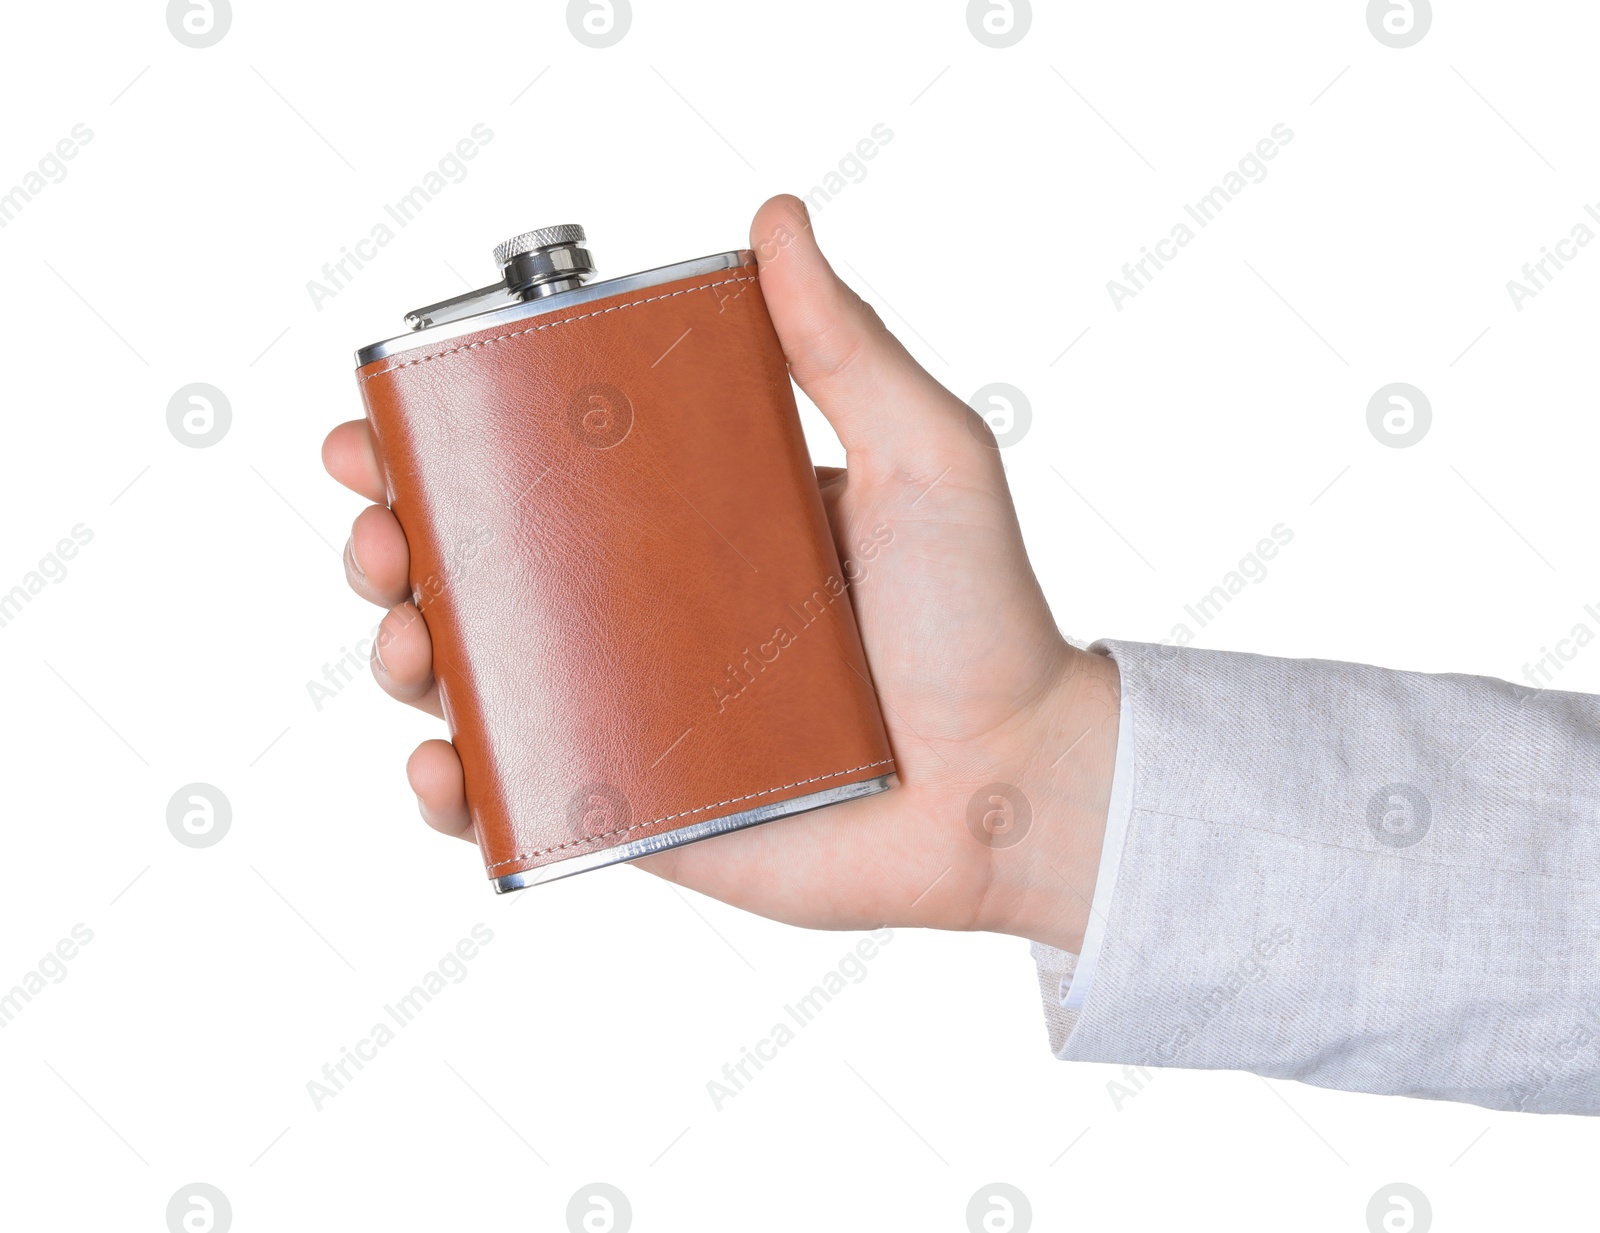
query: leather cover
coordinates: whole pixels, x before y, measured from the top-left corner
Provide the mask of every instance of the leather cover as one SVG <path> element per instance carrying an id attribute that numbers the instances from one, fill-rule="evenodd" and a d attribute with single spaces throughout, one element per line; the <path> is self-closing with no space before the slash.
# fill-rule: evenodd
<path id="1" fill-rule="evenodd" d="M 491 879 L 892 772 L 893 761 L 788 377 L 752 262 L 740 267 L 597 300 L 377 360 L 357 371 L 393 508 L 410 542 L 413 596 L 427 619 L 446 718 L 464 766 L 468 805 Z"/>

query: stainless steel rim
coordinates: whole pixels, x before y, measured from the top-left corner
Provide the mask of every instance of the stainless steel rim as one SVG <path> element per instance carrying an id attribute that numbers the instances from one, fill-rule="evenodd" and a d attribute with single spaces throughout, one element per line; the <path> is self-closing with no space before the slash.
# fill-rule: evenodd
<path id="1" fill-rule="evenodd" d="M 548 865 L 494 879 L 493 886 L 497 893 L 519 890 L 560 879 L 600 867 L 620 863 L 736 830 L 884 791 L 890 786 L 890 776 L 880 776 L 777 803 L 762 806 L 571 858 Z"/>
<path id="2" fill-rule="evenodd" d="M 737 268 L 754 262 L 754 255 L 748 250 L 735 250 L 583 286 L 577 289 L 533 300 L 515 302 L 508 306 L 417 330 L 364 347 L 356 353 L 357 367 L 396 355 L 545 314 L 564 311 L 580 305 L 678 280 Z"/>

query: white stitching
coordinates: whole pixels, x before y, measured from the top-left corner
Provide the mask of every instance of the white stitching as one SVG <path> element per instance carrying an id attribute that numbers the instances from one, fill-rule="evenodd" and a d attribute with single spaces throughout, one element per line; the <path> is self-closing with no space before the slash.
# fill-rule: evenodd
<path id="1" fill-rule="evenodd" d="M 809 778 L 761 791 L 731 798 L 719 802 L 596 835 L 582 838 L 551 847 L 518 855 L 486 866 L 488 870 L 562 850 L 570 847 L 593 842 L 726 805 L 743 801 L 850 773 L 892 764 L 893 758 Z"/>
<path id="2" fill-rule="evenodd" d="M 448 349 L 444 351 L 404 362 L 377 371 L 360 378 L 361 383 L 392 372 L 466 350 L 470 350 L 504 340 L 624 309 L 724 285 L 759 281 L 754 276 L 719 281 L 609 307 L 605 309 L 535 326 Z"/>

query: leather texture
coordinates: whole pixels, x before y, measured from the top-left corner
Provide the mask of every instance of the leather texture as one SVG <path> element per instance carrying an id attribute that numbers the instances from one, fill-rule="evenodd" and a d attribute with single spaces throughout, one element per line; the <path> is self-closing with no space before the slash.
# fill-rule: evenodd
<path id="1" fill-rule="evenodd" d="M 464 766 L 468 803 L 489 876 L 495 878 L 892 772 L 892 757 L 779 345 L 752 264 L 574 306 L 377 360 L 357 372 L 394 509 L 411 545 L 413 594 L 428 623 L 445 715 Z"/>

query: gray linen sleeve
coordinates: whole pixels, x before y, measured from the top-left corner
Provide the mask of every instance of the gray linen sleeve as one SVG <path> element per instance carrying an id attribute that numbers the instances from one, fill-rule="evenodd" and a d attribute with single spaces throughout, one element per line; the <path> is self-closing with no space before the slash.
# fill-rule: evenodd
<path id="1" fill-rule="evenodd" d="M 1340 1089 L 1456 1100 L 1509 1110 L 1600 1114 L 1600 699 L 1474 677 L 1396 672 L 1360 665 L 1106 642 L 1122 673 L 1132 732 L 1131 812 L 1113 886 L 1096 888 L 1095 903 L 1106 919 L 1086 1004 L 1074 1012 L 1061 1005 L 1075 957 L 1048 947 L 1034 947 L 1053 1051 L 1063 1059 L 1142 1065 L 1238 1069 Z"/>

